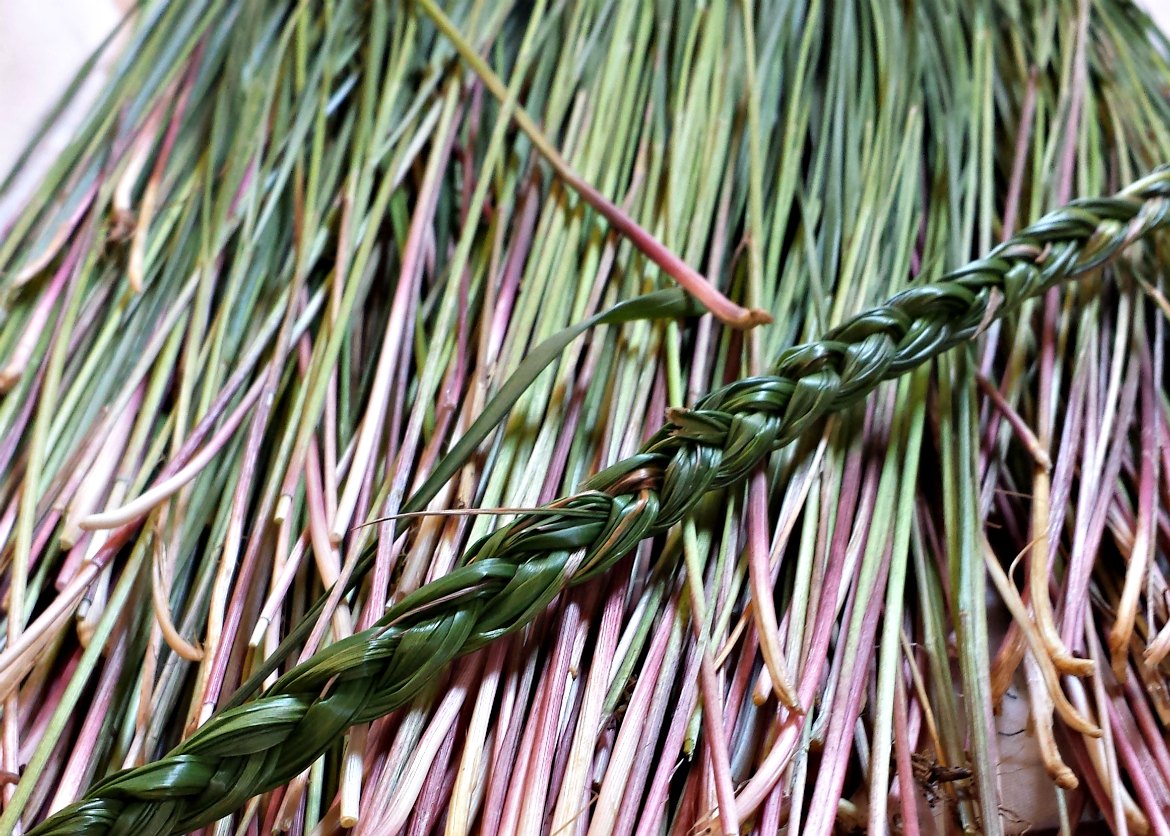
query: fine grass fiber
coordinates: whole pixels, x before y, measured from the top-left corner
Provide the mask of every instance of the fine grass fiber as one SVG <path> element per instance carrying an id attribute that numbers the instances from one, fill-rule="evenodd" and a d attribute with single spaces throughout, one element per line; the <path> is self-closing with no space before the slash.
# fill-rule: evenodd
<path id="1" fill-rule="evenodd" d="M 1170 46 L 1144 14 L 1122 0 L 617 2 L 374 0 L 143 0 L 121 27 L 111 75 L 75 137 L 0 235 L 0 784 L 0 833 L 473 833 L 1072 832 L 1091 823 L 1118 832 L 1170 832 L 1170 595 L 1170 404 L 1166 259 L 1170 148 Z"/>

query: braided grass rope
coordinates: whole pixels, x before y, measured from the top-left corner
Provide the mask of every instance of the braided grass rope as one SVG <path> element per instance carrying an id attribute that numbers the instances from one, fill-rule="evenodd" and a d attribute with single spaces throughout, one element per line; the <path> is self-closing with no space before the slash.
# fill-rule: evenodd
<path id="1" fill-rule="evenodd" d="M 994 317 L 1064 281 L 1096 268 L 1129 244 L 1170 221 L 1170 168 L 1159 169 L 1110 198 L 1078 200 L 1048 215 L 977 260 L 929 284 L 914 287 L 830 331 L 823 339 L 786 350 L 768 375 L 742 379 L 707 395 L 692 409 L 671 409 L 668 422 L 636 454 L 595 475 L 580 493 L 552 502 L 543 513 L 524 515 L 471 546 L 454 571 L 407 596 L 370 629 L 337 642 L 287 672 L 256 700 L 220 712 L 163 759 L 109 776 L 92 787 L 85 797 L 32 829 L 32 836 L 117 833 L 145 836 L 186 832 L 227 816 L 252 797 L 288 782 L 324 753 L 349 726 L 373 720 L 405 705 L 452 660 L 524 627 L 563 590 L 604 572 L 644 538 L 664 531 L 684 517 L 707 491 L 739 483 L 768 454 L 791 441 L 828 413 L 858 402 L 877 386 L 972 338 Z"/>

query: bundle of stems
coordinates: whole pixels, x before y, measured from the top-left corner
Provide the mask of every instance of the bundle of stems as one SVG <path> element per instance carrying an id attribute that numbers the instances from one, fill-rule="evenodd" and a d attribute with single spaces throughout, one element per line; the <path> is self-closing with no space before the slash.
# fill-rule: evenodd
<path id="1" fill-rule="evenodd" d="M 1101 820 L 1118 832 L 1170 831 L 1170 707 L 1164 662 L 1170 647 L 1170 410 L 1164 241 L 1153 231 L 1170 217 L 1170 131 L 1170 46 L 1138 9 L 1123 1 L 645 3 L 391 0 L 143 0 L 126 23 L 121 58 L 80 133 L 0 236 L 0 515 L 2 832 L 463 833 L 1012 832 Z"/>

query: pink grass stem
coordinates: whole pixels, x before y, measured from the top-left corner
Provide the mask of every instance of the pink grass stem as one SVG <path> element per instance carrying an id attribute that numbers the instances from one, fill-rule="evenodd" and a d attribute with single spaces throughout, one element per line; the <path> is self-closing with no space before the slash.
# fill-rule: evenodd
<path id="1" fill-rule="evenodd" d="M 443 814 L 445 803 L 452 791 L 455 779 L 455 770 L 451 768 L 436 768 L 428 775 L 421 792 L 416 810 L 407 831 L 407 836 L 425 836 L 431 833 Z M 445 764 L 449 762 L 457 735 L 456 727 L 452 727 L 445 738 L 435 761 L 436 764 Z"/>
<path id="2" fill-rule="evenodd" d="M 1140 401 L 1139 436 L 1139 473 L 1137 491 L 1137 514 L 1134 526 L 1134 536 L 1129 550 L 1121 597 L 1114 605 L 1115 621 L 1108 633 L 1108 643 L 1114 674 L 1119 681 L 1125 681 L 1130 643 L 1134 630 L 1140 598 L 1147 575 L 1147 569 L 1154 557 L 1156 531 L 1155 526 L 1157 495 L 1160 434 L 1154 394 L 1157 383 L 1154 379 L 1148 348 L 1139 352 Z"/>
<path id="3" fill-rule="evenodd" d="M 21 763 L 27 763 L 41 740 L 64 693 L 80 661 L 81 651 L 77 649 L 66 658 L 65 663 L 58 668 L 50 657 L 43 660 L 35 682 L 31 676 L 18 694 L 20 709 L 18 720 L 23 733 L 18 752 L 18 758 Z"/>
<path id="4" fill-rule="evenodd" d="M 26 371 L 52 314 L 62 312 L 61 296 L 67 284 L 75 275 L 84 251 L 84 245 L 90 236 L 79 236 L 48 284 L 40 295 L 25 325 L 4 366 L 0 368 L 0 394 L 6 393 L 14 387 Z"/>
<path id="5" fill-rule="evenodd" d="M 264 379 L 260 378 L 250 388 L 241 401 L 203 448 L 196 454 L 181 455 L 191 440 L 197 437 L 195 433 L 188 437 L 188 442 L 172 460 L 173 466 L 164 471 L 151 488 L 129 503 L 113 510 L 87 516 L 77 523 L 84 530 L 112 529 L 134 524 L 139 521 L 154 508 L 174 495 L 197 476 L 224 447 L 240 426 L 250 410 L 259 400 L 264 391 Z"/>
<path id="6" fill-rule="evenodd" d="M 353 468 L 339 499 L 331 534 L 334 544 L 341 541 L 352 521 L 361 484 L 361 477 L 373 455 L 376 443 L 382 432 L 386 406 L 391 400 L 390 386 L 404 344 L 408 342 L 407 325 L 411 298 L 417 293 L 422 274 L 422 250 L 425 237 L 433 221 L 439 195 L 439 173 L 445 169 L 455 138 L 459 120 L 455 118 L 446 137 L 439 138 L 428 166 L 428 174 L 418 196 L 403 253 L 394 297 L 381 344 L 381 348 L 361 425 Z M 422 409 L 413 414 L 421 421 Z M 412 418 L 412 426 L 418 422 Z"/>
<path id="7" fill-rule="evenodd" d="M 1025 88 L 1018 126 L 1015 132 L 1015 143 L 1011 173 L 1009 177 L 1006 197 L 1004 202 L 1002 240 L 1007 240 L 1015 231 L 1019 205 L 1028 158 L 1028 150 L 1032 135 L 1032 126 L 1036 107 L 1038 69 L 1031 67 Z"/>
<path id="8" fill-rule="evenodd" d="M 774 603 L 774 589 L 773 572 L 770 560 L 771 552 L 768 533 L 768 487 L 765 465 L 761 464 L 750 478 L 747 501 L 747 522 L 749 534 L 747 549 L 748 574 L 752 600 L 752 607 L 759 644 L 770 680 L 779 698 L 786 706 L 799 713 L 804 711 L 796 696 L 787 662 L 780 644 L 780 631 Z M 787 521 L 788 534 L 795 523 L 797 514 L 791 514 Z"/>
<path id="9" fill-rule="evenodd" d="M 1087 522 L 1079 525 L 1074 530 L 1068 570 L 1065 577 L 1064 615 L 1061 633 L 1067 637 L 1071 646 L 1076 646 L 1078 636 L 1083 634 L 1083 619 L 1087 611 L 1090 578 L 1095 564 L 1106 521 L 1112 486 L 1116 483 L 1122 456 L 1129 447 L 1127 438 L 1133 421 L 1137 391 L 1138 375 L 1130 374 L 1123 385 L 1114 420 L 1112 437 L 1107 441 L 1101 438 L 1099 445 L 1107 446 L 1103 463 L 1099 464 L 1086 460 L 1081 469 L 1081 489 L 1077 503 L 1080 515 L 1089 517 Z"/>
<path id="10" fill-rule="evenodd" d="M 585 689 L 577 674 L 580 668 L 582 657 L 590 631 L 588 625 L 583 624 L 574 643 L 572 667 L 559 729 L 549 782 L 550 791 L 546 800 L 542 825 L 547 827 L 554 812 L 559 792 L 567 773 L 571 751 L 571 745 L 581 718 L 580 708 L 583 702 Z"/>
<path id="11" fill-rule="evenodd" d="M 984 375 L 977 373 L 975 377 L 980 389 L 988 398 L 998 412 L 1005 419 L 1017 438 L 1037 464 L 1051 470 L 1052 462 L 1049 455 L 1023 419 L 994 384 Z"/>
<path id="12" fill-rule="evenodd" d="M 707 648 L 700 661 L 700 689 L 706 715 L 702 727 L 705 741 L 709 750 L 716 796 L 719 804 L 719 819 L 725 836 L 732 836 L 739 833 L 740 826 L 731 774 L 728 742 L 723 735 L 723 724 L 724 716 L 721 684 L 716 674 L 713 661 Z"/>
<path id="13" fill-rule="evenodd" d="M 1110 698 L 1108 704 L 1109 715 L 1114 729 L 1114 742 L 1119 760 L 1126 770 L 1133 788 L 1135 799 L 1148 819 L 1155 833 L 1161 836 L 1170 835 L 1170 826 L 1162 810 L 1168 796 L 1166 784 L 1162 782 L 1148 750 L 1140 745 L 1142 740 L 1132 716 L 1116 698 Z"/>
<path id="14" fill-rule="evenodd" d="M 9 431 L 0 441 L 0 461 L 7 462 L 12 462 L 20 445 L 27 442 L 28 437 L 26 432 L 31 415 L 39 400 L 39 395 L 46 371 L 45 365 L 41 365 L 36 371 L 28 389 L 27 394 L 12 420 Z M 3 539 L 7 543 L 7 536 Z"/>
<path id="15" fill-rule="evenodd" d="M 419 800 L 429 775 L 437 769 L 444 771 L 447 758 L 439 759 L 443 749 L 450 756 L 451 738 L 467 695 L 477 680 L 483 665 L 483 653 L 477 655 L 461 667 L 456 677 L 445 689 L 425 731 L 411 751 L 409 760 L 395 786 L 371 787 L 373 797 L 384 797 L 389 793 L 389 801 L 382 814 L 363 824 L 363 829 L 370 833 L 396 833 L 406 826 L 411 814 L 419 805 Z"/>
<path id="16" fill-rule="evenodd" d="M 507 791 L 520 749 L 527 704 L 533 687 L 536 671 L 536 654 L 529 651 L 521 655 L 519 649 L 513 646 L 513 651 L 524 664 L 519 670 L 513 669 L 509 672 L 505 698 L 498 714 L 497 727 L 502 733 L 497 737 L 489 766 L 489 777 L 482 807 L 481 827 L 487 832 L 502 832 Z"/>
<path id="17" fill-rule="evenodd" d="M 838 689 L 830 717 L 828 733 L 824 749 L 825 753 L 809 808 L 809 814 L 802 832 L 808 834 L 828 834 L 832 832 L 837 812 L 834 800 L 839 798 L 844 784 L 846 768 L 852 751 L 851 741 L 867 682 L 872 656 L 862 651 L 859 658 L 850 661 L 846 687 Z M 873 646 L 884 603 L 884 596 L 874 594 L 866 602 L 856 602 L 864 606 L 857 644 L 858 649 Z M 884 586 L 892 551 L 891 543 L 883 551 L 874 588 L 881 590 Z M 875 791 L 885 791 L 884 787 Z"/>
<path id="18" fill-rule="evenodd" d="M 69 756 L 65 769 L 56 783 L 56 791 L 47 811 L 50 815 L 71 802 L 79 796 L 92 776 L 95 766 L 94 755 L 102 730 L 107 721 L 107 711 L 111 705 L 116 691 L 121 684 L 126 673 L 125 669 L 129 632 L 124 629 L 111 638 L 112 646 L 80 730 L 68 748 Z"/>
<path id="19" fill-rule="evenodd" d="M 668 607 L 656 626 L 642 666 L 643 674 L 636 683 L 625 710 L 629 723 L 623 722 L 613 746 L 594 810 L 589 832 L 591 836 L 613 833 L 618 812 L 621 808 L 627 785 L 626 777 L 636 756 L 637 749 L 641 742 L 641 722 L 648 714 L 658 672 L 662 669 L 673 625 L 672 609 Z"/>
<path id="20" fill-rule="evenodd" d="M 567 595 L 556 636 L 547 665 L 547 673 L 531 720 L 536 730 L 533 751 L 522 793 L 524 804 L 518 822 L 518 833 L 534 833 L 540 831 L 545 815 L 545 808 L 560 724 L 565 691 L 568 681 L 572 651 L 582 625 L 596 608 L 598 589 L 596 584 L 590 584 L 582 589 L 572 591 Z"/>
<path id="21" fill-rule="evenodd" d="M 1139 683 L 1137 673 L 1131 669 L 1129 676 L 1123 682 L 1123 690 L 1134 719 L 1141 734 L 1143 741 L 1155 764 L 1163 785 L 1170 788 L 1170 754 L 1165 735 L 1149 707 L 1148 697 Z"/>
<path id="22" fill-rule="evenodd" d="M 103 432 L 96 434 L 92 442 L 94 447 L 92 456 L 86 456 L 86 466 L 78 467 L 74 476 L 61 491 L 62 499 L 68 498 L 68 511 L 60 539 L 62 548 L 70 549 L 84 535 L 78 520 L 92 513 L 108 490 L 126 449 L 134 422 L 137 417 L 146 388 L 140 383 L 135 389 L 125 408 L 108 422 Z M 58 577 L 58 586 L 64 583 L 68 576 L 62 572 Z"/>
<path id="23" fill-rule="evenodd" d="M 513 726 L 517 728 L 519 735 L 510 777 L 503 785 L 508 789 L 501 800 L 499 822 L 499 832 L 501 836 L 519 836 L 520 832 L 518 826 L 524 807 L 525 799 L 520 789 L 524 786 L 531 768 L 538 730 L 538 718 L 534 718 L 531 711 L 523 712 L 517 711 L 513 718 Z M 546 668 L 536 679 L 536 689 L 532 699 L 538 703 L 541 699 L 541 693 L 547 686 L 548 669 Z"/>
<path id="24" fill-rule="evenodd" d="M 402 538 L 395 538 L 396 522 L 388 520 L 379 524 L 374 566 L 370 575 L 369 592 L 360 622 L 365 628 L 380 618 L 386 608 L 391 576 L 401 552 Z M 395 385 L 396 398 L 391 405 L 388 436 L 395 446 L 402 435 L 401 421 L 406 410 L 405 398 L 408 387 L 409 369 L 412 348 L 409 344 L 404 347 L 404 354 Z M 402 466 L 402 446 L 393 447 L 387 455 L 388 469 L 394 473 L 390 495 L 380 509 L 380 516 L 389 517 L 399 511 L 405 487 L 408 468 Z M 372 484 L 375 461 L 370 459 L 366 485 Z M 370 502 L 368 494 L 359 496 L 359 507 L 366 508 Z M 355 549 L 358 532 L 354 531 L 351 550 Z M 350 444 L 356 452 L 356 440 Z M 417 306 L 417 299 L 412 299 L 412 306 Z"/>
<path id="25" fill-rule="evenodd" d="M 627 586 L 626 575 L 621 568 L 629 564 L 625 560 L 619 566 L 616 575 L 617 581 L 606 597 L 593 647 L 590 670 L 577 715 L 577 724 L 573 735 L 564 777 L 559 783 L 560 793 L 553 814 L 551 826 L 554 832 L 568 828 L 571 822 L 581 816 L 580 801 L 586 789 L 590 765 L 593 761 L 606 693 L 612 680 L 616 650 L 622 626 Z"/>
<path id="26" fill-rule="evenodd" d="M 907 698 L 905 677 L 899 673 L 895 681 L 894 727 L 895 791 L 901 813 L 901 833 L 905 836 L 919 836 L 921 831 L 918 819 L 918 808 L 916 795 L 917 787 L 914 777 L 911 757 L 914 745 L 914 740 L 909 728 Z M 885 787 L 873 787 L 870 792 L 885 792 Z"/>
<path id="27" fill-rule="evenodd" d="M 505 639 L 491 645 L 488 649 L 483 673 L 479 680 L 470 719 L 464 739 L 463 754 L 460 761 L 448 811 L 447 833 L 453 836 L 470 833 L 473 816 L 474 786 L 483 779 L 493 752 L 487 751 L 487 738 L 490 732 L 493 709 L 503 674 L 504 662 L 511 640 Z"/>
<path id="28" fill-rule="evenodd" d="M 419 457 L 415 472 L 415 487 L 420 486 L 424 476 L 430 473 L 439 459 L 454 417 L 459 393 L 463 388 L 467 372 L 466 351 L 466 333 L 456 339 L 456 360 L 445 376 L 439 390 L 435 411 L 435 422 L 432 434 Z M 453 548 L 440 549 L 439 538 L 449 521 L 438 518 L 423 518 L 415 533 L 415 544 L 411 554 L 417 557 L 406 562 L 396 588 L 398 594 L 406 594 L 425 582 L 436 579 L 450 571 L 457 556 Z M 428 506 L 432 508 L 448 508 L 447 503 L 457 484 L 453 478 Z M 459 320 L 466 322 L 462 312 Z"/>
<path id="29" fill-rule="evenodd" d="M 512 240 L 501 273 L 499 291 L 487 331 L 488 337 L 484 348 L 485 368 L 490 376 L 490 365 L 496 361 L 503 347 L 508 331 L 508 324 L 515 310 L 515 301 L 526 262 L 530 255 L 540 209 L 539 176 L 535 171 L 521 198 L 521 208 Z"/>
<path id="30" fill-rule="evenodd" d="M 764 804 L 755 832 L 761 836 L 770 836 L 781 833 L 781 819 L 784 803 L 784 788 L 778 783 L 769 794 Z"/>
<path id="31" fill-rule="evenodd" d="M 815 613 L 813 630 L 807 636 L 805 666 L 800 674 L 797 695 L 800 705 L 811 705 L 815 699 L 828 666 L 830 644 L 836 619 L 838 590 L 844 589 L 850 527 L 842 521 L 854 519 L 860 484 L 861 456 L 851 456 L 847 462 L 840 487 L 839 524 L 831 539 L 824 574 L 819 585 L 821 596 Z M 743 816 L 750 816 L 762 805 L 782 775 L 794 753 L 805 719 L 804 715 L 783 711 L 775 740 L 756 772 L 740 790 L 737 796 L 738 809 Z"/>
<path id="32" fill-rule="evenodd" d="M 639 814 L 644 815 L 659 803 L 654 789 L 644 803 L 643 791 L 656 763 L 660 769 L 669 766 L 672 775 L 680 757 L 685 733 L 696 706 L 699 671 L 699 660 L 694 645 L 684 658 L 676 650 L 672 653 L 668 645 L 668 651 L 657 670 L 643 668 L 640 672 L 639 684 L 648 677 L 647 688 L 652 692 L 645 715 L 635 714 L 639 707 L 630 702 L 622 718 L 619 740 L 628 722 L 633 736 L 639 738 L 634 757 L 624 776 L 625 786 L 612 836 L 627 836 L 641 831 L 635 828 Z M 680 691 L 680 701 L 674 702 L 672 695 L 676 682 L 686 682 L 689 686 Z M 664 725 L 669 733 L 663 749 L 659 751 L 654 744 L 661 736 Z M 598 806 L 597 815 L 604 819 L 610 815 Z M 620 771 L 614 777 L 616 782 L 622 782 L 623 775 Z M 667 610 L 667 620 L 676 618 L 671 610 Z"/>
<path id="33" fill-rule="evenodd" d="M 698 648 L 693 645 L 685 660 L 679 694 L 674 703 L 671 719 L 667 727 L 667 733 L 655 771 L 642 806 L 642 814 L 634 833 L 649 833 L 658 832 L 667 809 L 669 791 L 683 753 L 683 748 L 688 725 L 699 699 L 699 659 Z M 622 820 L 624 829 L 626 816 L 624 811 Z M 626 833 L 631 832 L 627 829 L 622 830 Z"/>

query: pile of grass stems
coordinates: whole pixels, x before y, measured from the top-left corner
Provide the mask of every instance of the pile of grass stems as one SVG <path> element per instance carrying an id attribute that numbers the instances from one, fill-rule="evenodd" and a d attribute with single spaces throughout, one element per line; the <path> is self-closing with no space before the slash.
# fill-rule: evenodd
<path id="1" fill-rule="evenodd" d="M 3 832 L 14 832 L 74 799 L 99 776 L 158 756 L 212 714 L 371 541 L 378 556 L 366 580 L 319 621 L 301 656 L 374 621 L 391 601 L 450 570 L 464 546 L 518 510 L 549 501 L 638 446 L 670 407 L 765 367 L 784 348 L 982 252 L 1025 222 L 1077 195 L 1108 194 L 1170 156 L 1170 49 L 1129 2 L 917 2 L 448 3 L 443 31 L 430 1 L 144 0 L 125 26 L 123 54 L 83 128 L 0 238 L 0 516 Z M 461 660 L 408 708 L 351 732 L 294 783 L 253 801 L 214 833 L 325 832 L 679 833 L 741 825 L 755 832 L 1022 830 L 1048 805 L 1063 833 L 1096 815 L 1118 832 L 1170 831 L 1167 559 L 1170 499 L 1164 242 L 1153 239 L 1093 276 L 1029 304 L 970 346 L 910 374 L 781 451 L 748 485 L 713 497 L 667 536 L 646 542 L 608 575 L 565 594 L 528 629 Z M 517 398 L 506 420 L 426 506 L 499 512 L 421 515 L 396 539 L 394 517 L 535 344 L 602 309 L 678 281 L 718 302 L 713 288 L 774 322 L 742 331 L 710 316 L 592 328 Z M 1000 766 L 1022 723 L 1037 746 L 1042 799 L 1018 811 Z M 769 670 L 793 681 L 808 714 L 785 708 Z M 753 794 L 750 818 L 716 801 L 726 787 Z M 697 686 L 704 661 L 717 677 L 714 699 Z M 1006 726 L 1004 701 L 1026 704 Z"/>

